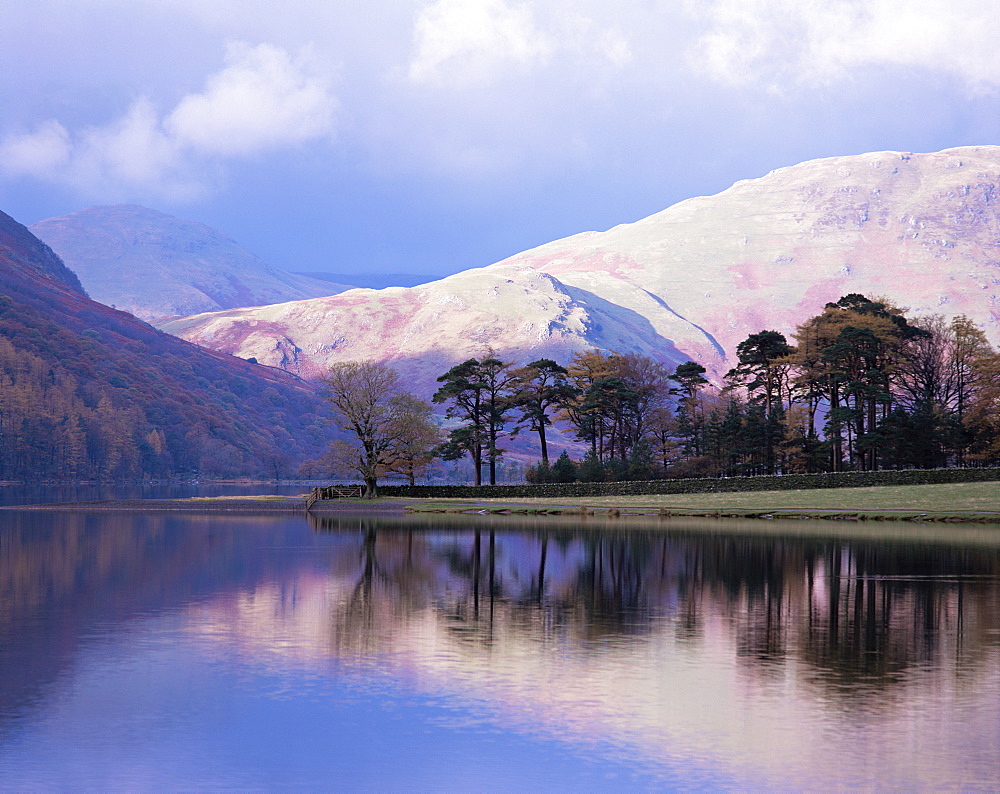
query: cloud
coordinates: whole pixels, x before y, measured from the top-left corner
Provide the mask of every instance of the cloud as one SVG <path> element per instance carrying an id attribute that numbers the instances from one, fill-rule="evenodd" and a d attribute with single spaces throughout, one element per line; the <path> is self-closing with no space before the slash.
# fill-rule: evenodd
<path id="1" fill-rule="evenodd" d="M 87 127 L 72 135 L 58 120 L 47 120 L 30 133 L 7 135 L 0 143 L 0 169 L 11 177 L 30 176 L 69 186 L 86 195 L 112 199 L 148 194 L 179 200 L 196 197 L 210 190 L 205 177 L 216 172 L 218 164 L 227 159 L 245 157 L 330 136 L 337 104 L 326 81 L 305 52 L 294 58 L 276 46 L 235 43 L 228 45 L 225 69 L 209 77 L 202 92 L 184 96 L 172 111 L 162 118 L 148 97 L 137 98 L 123 116 L 107 125 Z"/>
<path id="2" fill-rule="evenodd" d="M 553 48 L 551 40 L 537 28 L 530 8 L 526 5 L 510 6 L 502 0 L 438 0 L 423 9 L 417 19 L 415 27 L 416 52 L 409 69 L 409 77 L 416 82 L 430 82 L 446 76 L 460 76 L 464 80 L 479 80 L 506 66 L 524 67 L 546 60 Z"/>
<path id="3" fill-rule="evenodd" d="M 15 136 L 9 136 L 0 142 L 0 169 L 13 176 L 33 175 L 50 177 L 67 164 L 71 155 L 71 145 L 69 133 L 58 121 L 50 120 L 41 124 L 34 132 Z"/>
<path id="4" fill-rule="evenodd" d="M 550 10 L 551 4 L 526 2 L 514 4 L 501 0 L 436 0 L 422 8 L 414 27 L 414 53 L 409 65 L 408 76 L 415 83 L 467 86 L 491 82 L 511 72 L 525 74 L 551 63 L 556 54 L 586 54 L 618 68 L 631 61 L 631 51 L 627 40 L 614 25 L 600 28 L 590 19 L 575 11 L 550 13 L 541 21 L 534 12 Z"/>
<path id="5" fill-rule="evenodd" d="M 208 78 L 205 91 L 184 98 L 166 119 L 164 126 L 179 144 L 189 146 L 201 152 L 226 156 L 243 156 L 323 137 L 332 131 L 336 103 L 324 78 L 312 71 L 309 59 L 304 53 L 294 60 L 281 48 L 263 44 L 253 48 L 244 43 L 229 44 L 226 69 Z"/>
<path id="6" fill-rule="evenodd" d="M 734 85 L 760 84 L 779 89 L 796 85 L 809 86 L 834 82 L 861 68 L 875 66 L 914 68 L 946 73 L 963 81 L 970 92 L 993 91 L 1000 86 L 1000 50 L 995 46 L 1000 33 L 1000 19 L 993 0 L 909 0 L 901 3 L 897 0 L 710 0 L 690 7 L 708 26 L 696 44 L 692 59 L 698 69 L 717 80 Z"/>
<path id="7" fill-rule="evenodd" d="M 172 193 L 178 191 L 185 180 L 179 178 L 183 169 L 182 151 L 177 142 L 163 131 L 152 103 L 145 99 L 138 99 L 122 118 L 108 126 L 88 129 L 80 137 L 73 151 L 68 171 L 69 175 L 77 188 L 98 187 L 102 192 L 113 191 L 117 185 L 131 189 L 154 185 L 158 185 Z"/>

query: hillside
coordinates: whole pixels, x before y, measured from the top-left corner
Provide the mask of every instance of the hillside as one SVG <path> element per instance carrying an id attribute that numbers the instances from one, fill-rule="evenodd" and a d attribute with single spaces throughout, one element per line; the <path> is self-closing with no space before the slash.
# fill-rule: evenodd
<path id="1" fill-rule="evenodd" d="M 732 365 L 735 348 L 748 334 L 767 329 L 788 333 L 828 302 L 850 293 L 888 296 L 912 314 L 965 314 L 984 327 L 992 342 L 1000 342 L 1000 147 L 971 147 L 930 154 L 883 152 L 811 161 L 738 183 L 718 195 L 687 200 L 638 222 L 558 240 L 497 263 L 409 289 L 366 291 L 253 309 L 241 309 L 183 318 L 164 324 L 164 329 L 207 347 L 246 356 L 311 377 L 336 360 L 372 358 L 394 361 L 425 394 L 445 368 L 488 347 L 517 360 L 542 354 L 564 361 L 587 346 L 647 353 L 669 364 L 694 358 L 718 377 Z"/>
<path id="2" fill-rule="evenodd" d="M 202 345 L 242 356 L 255 356 L 260 361 L 313 379 L 332 361 L 368 358 L 386 359 L 406 375 L 410 386 L 426 394 L 432 390 L 436 377 L 457 362 L 493 348 L 517 359 L 547 356 L 565 360 L 572 351 L 593 347 L 640 352 L 675 364 L 688 360 L 673 340 L 683 340 L 689 348 L 711 354 L 712 343 L 701 330 L 676 317 L 667 334 L 657 332 L 646 317 L 613 304 L 588 291 L 568 286 L 550 275 L 525 268 L 496 266 L 465 272 L 410 289 L 356 290 L 337 297 L 199 315 L 164 323 L 164 329 Z"/>
<path id="3" fill-rule="evenodd" d="M 325 447 L 324 408 L 314 387 L 282 372 L 194 346 L 158 331 L 130 315 L 90 300 L 57 256 L 20 224 L 0 212 L 0 479 L 167 477 L 179 475 L 231 476 L 240 475 L 275 476 L 292 474 L 300 460 L 317 455 Z"/>
<path id="4" fill-rule="evenodd" d="M 332 282 L 340 286 L 352 288 L 383 289 L 396 286 L 405 287 L 413 287 L 436 280 L 441 277 L 424 274 L 400 273 L 343 273 L 309 272 L 302 271 L 297 274 L 324 281 Z"/>
<path id="5" fill-rule="evenodd" d="M 50 246 L 77 276 L 93 299 L 153 322 L 158 318 L 245 306 L 254 306 L 329 295 L 348 290 L 349 286 L 282 271 L 264 262 L 225 235 L 205 225 L 183 220 L 164 213 L 134 205 L 94 207 L 31 225 L 30 231 Z"/>

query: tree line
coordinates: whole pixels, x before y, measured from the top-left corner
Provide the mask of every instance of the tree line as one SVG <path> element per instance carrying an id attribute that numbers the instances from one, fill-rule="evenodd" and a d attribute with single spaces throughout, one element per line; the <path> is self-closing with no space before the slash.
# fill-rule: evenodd
<path id="1" fill-rule="evenodd" d="M 714 386 L 700 363 L 688 360 L 671 370 L 646 355 L 589 350 L 577 354 L 564 366 L 546 357 L 518 366 L 491 353 L 459 363 L 440 376 L 431 402 L 444 405 L 450 423 L 447 433 L 435 429 L 430 406 L 400 390 L 398 378 L 387 366 L 375 363 L 335 365 L 327 384 L 359 368 L 391 375 L 392 389 L 383 384 L 372 392 L 372 405 L 396 411 L 395 436 L 375 457 L 366 451 L 365 479 L 373 488 L 378 472 L 405 472 L 410 480 L 434 458 L 472 460 L 475 484 L 494 483 L 506 441 L 524 432 L 537 434 L 541 457 L 527 472 L 528 481 L 592 481 L 984 465 L 1000 460 L 1000 359 L 979 327 L 963 315 L 948 321 L 940 316 L 910 318 L 890 301 L 850 293 L 798 326 L 791 340 L 771 329 L 751 334 L 736 347 L 736 365 Z M 554 424 L 566 430 L 588 450 L 578 461 L 564 451 L 552 462 L 549 451 Z M 341 424 L 361 438 L 367 433 L 356 419 Z M 341 396 L 353 390 L 340 383 Z"/>
<path id="2" fill-rule="evenodd" d="M 0 480 L 135 480 L 149 478 L 256 476 L 270 478 L 293 476 L 298 462 L 325 449 L 332 434 L 324 426 L 324 404 L 314 389 L 286 378 L 258 377 L 245 366 L 232 366 L 226 361 L 132 321 L 111 322 L 96 312 L 74 314 L 68 320 L 85 326 L 82 332 L 57 325 L 35 306 L 0 294 Z"/>

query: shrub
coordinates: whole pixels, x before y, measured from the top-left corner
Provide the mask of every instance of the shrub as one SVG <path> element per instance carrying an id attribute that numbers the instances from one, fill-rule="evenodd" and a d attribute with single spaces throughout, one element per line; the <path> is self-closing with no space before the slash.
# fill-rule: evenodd
<path id="1" fill-rule="evenodd" d="M 577 478 L 577 465 L 569 458 L 568 453 L 564 450 L 551 468 L 551 482 L 560 483 L 573 483 Z"/>

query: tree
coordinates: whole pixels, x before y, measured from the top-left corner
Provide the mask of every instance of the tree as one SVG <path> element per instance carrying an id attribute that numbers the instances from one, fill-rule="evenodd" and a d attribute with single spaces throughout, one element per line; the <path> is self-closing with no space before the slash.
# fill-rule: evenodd
<path id="1" fill-rule="evenodd" d="M 823 312 L 799 327 L 796 334 L 797 348 L 792 360 L 798 372 L 796 383 L 808 396 L 812 417 L 824 401 L 827 409 L 825 429 L 831 452 L 830 468 L 835 471 L 842 469 L 846 450 L 859 469 L 877 469 L 880 438 L 878 427 L 892 412 L 893 387 L 903 363 L 906 349 L 914 340 L 928 336 L 929 332 L 909 324 L 902 310 L 883 299 L 869 299 L 859 294 L 853 293 L 826 305 Z"/>
<path id="2" fill-rule="evenodd" d="M 572 423 L 577 429 L 576 438 L 591 443 L 591 455 L 600 462 L 604 457 L 604 439 L 607 434 L 605 419 L 600 413 L 598 404 L 594 402 L 592 388 L 597 381 L 619 375 L 618 371 L 611 357 L 596 349 L 592 349 L 574 355 L 567 369 L 568 377 L 575 390 L 575 398 L 564 405 L 559 417 Z"/>
<path id="3" fill-rule="evenodd" d="M 603 464 L 592 451 L 587 451 L 578 467 L 577 476 L 583 482 L 603 482 L 605 478 L 605 473 Z"/>
<path id="4" fill-rule="evenodd" d="M 577 466 L 569 457 L 568 453 L 564 450 L 557 459 L 551 468 L 551 480 L 558 483 L 569 483 L 577 480 Z"/>
<path id="5" fill-rule="evenodd" d="M 584 394 L 579 409 L 584 422 L 579 426 L 579 435 L 582 440 L 590 440 L 598 456 L 607 460 L 618 459 L 624 461 L 631 445 L 629 429 L 636 412 L 638 396 L 620 376 L 601 377 L 593 382 Z"/>
<path id="6" fill-rule="evenodd" d="M 484 392 L 487 423 L 487 457 L 489 468 L 489 485 L 496 485 L 496 462 L 503 454 L 504 450 L 498 447 L 498 437 L 504 432 L 507 421 L 507 415 L 514 407 L 511 390 L 515 379 L 511 371 L 511 362 L 504 362 L 494 356 L 492 352 L 479 362 L 480 377 Z"/>
<path id="7" fill-rule="evenodd" d="M 551 359 L 539 359 L 512 371 L 512 401 L 521 414 L 522 421 L 527 422 L 529 429 L 538 433 L 541 451 L 541 460 L 547 466 L 549 462 L 546 432 L 546 427 L 553 423 L 548 413 L 554 409 L 559 410 L 575 397 L 576 391 L 567 379 L 568 371 Z"/>
<path id="8" fill-rule="evenodd" d="M 677 455 L 679 445 L 677 440 L 678 430 L 677 421 L 672 411 L 665 405 L 660 405 L 652 410 L 647 421 L 647 437 L 650 441 L 652 454 L 661 473 L 665 473 Z"/>
<path id="9" fill-rule="evenodd" d="M 450 402 L 445 415 L 464 421 L 464 425 L 452 430 L 440 451 L 444 460 L 457 460 L 467 452 L 473 460 L 475 486 L 482 485 L 482 466 L 485 461 L 489 463 L 489 476 L 491 485 L 496 483 L 496 462 L 503 452 L 496 443 L 505 426 L 507 413 L 513 408 L 509 390 L 514 378 L 507 364 L 489 354 L 481 360 L 473 358 L 453 367 L 436 379 L 442 385 L 432 397 L 434 403 Z"/>
<path id="10" fill-rule="evenodd" d="M 783 411 L 784 405 L 782 395 L 790 365 L 789 357 L 794 351 L 782 334 L 774 331 L 762 331 L 751 335 L 737 346 L 738 365 L 729 371 L 724 378 L 734 385 L 740 385 L 746 389 L 750 406 L 762 404 L 765 430 L 762 440 L 764 448 L 766 474 L 774 474 L 775 468 L 776 448 L 783 433 L 783 427 L 775 420 Z"/>
<path id="11" fill-rule="evenodd" d="M 416 476 L 424 473 L 436 456 L 435 451 L 442 442 L 441 430 L 433 418 L 432 409 L 429 404 L 407 393 L 402 393 L 395 398 L 398 408 L 403 415 L 408 415 L 407 426 L 395 448 L 396 459 L 386 467 L 388 472 L 405 476 L 410 486 L 414 485 Z"/>
<path id="12" fill-rule="evenodd" d="M 693 361 L 689 361 L 677 366 L 674 373 L 669 377 L 679 385 L 672 390 L 674 394 L 679 396 L 677 411 L 678 434 L 684 443 L 684 448 L 688 455 L 697 458 L 703 454 L 705 417 L 704 407 L 699 399 L 701 390 L 708 384 L 708 380 L 704 377 L 705 367 Z"/>
<path id="13" fill-rule="evenodd" d="M 474 472 L 474 485 L 481 486 L 482 465 L 488 416 L 483 396 L 484 386 L 480 381 L 479 360 L 470 359 L 451 368 L 444 374 L 438 377 L 437 381 L 442 384 L 432 397 L 434 403 L 452 402 L 446 410 L 446 416 L 463 420 L 466 424 L 451 430 L 447 440 L 440 449 L 440 456 L 446 460 L 458 460 L 467 452 L 472 459 Z"/>
<path id="14" fill-rule="evenodd" d="M 598 350 L 590 350 L 576 355 L 568 368 L 568 375 L 576 389 L 576 398 L 566 402 L 562 417 L 576 425 L 578 439 L 590 442 L 592 454 L 602 461 L 617 460 L 626 464 L 633 448 L 646 434 L 651 414 L 658 408 L 664 406 L 670 393 L 668 386 L 669 376 L 663 365 L 651 358 L 635 353 L 606 355 Z"/>
<path id="15" fill-rule="evenodd" d="M 969 371 L 965 384 L 974 384 L 974 388 L 969 390 L 961 419 L 964 449 L 968 454 L 968 458 L 982 465 L 994 464 L 1000 457 L 1000 356 L 987 344 L 968 359 Z"/>
<path id="16" fill-rule="evenodd" d="M 323 378 L 327 398 L 333 406 L 334 420 L 340 427 L 354 436 L 354 443 L 342 442 L 337 445 L 339 458 L 359 473 L 365 485 L 365 498 L 374 498 L 378 495 L 377 482 L 380 475 L 398 465 L 409 452 L 407 447 L 428 428 L 430 407 L 403 390 L 397 373 L 385 364 L 370 360 L 334 364 Z"/>

